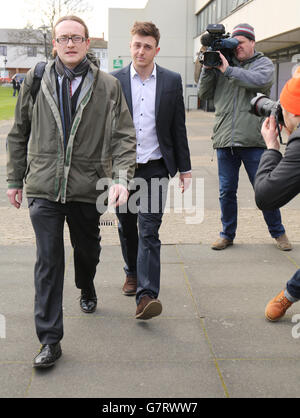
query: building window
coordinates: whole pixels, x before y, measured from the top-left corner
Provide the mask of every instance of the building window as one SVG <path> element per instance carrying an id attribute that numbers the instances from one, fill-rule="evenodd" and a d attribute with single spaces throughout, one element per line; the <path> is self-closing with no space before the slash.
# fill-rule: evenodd
<path id="1" fill-rule="evenodd" d="M 0 46 L 0 56 L 7 56 L 7 46 Z"/>
<path id="2" fill-rule="evenodd" d="M 233 12 L 239 7 L 244 4 L 250 0 L 212 0 L 197 16 L 197 36 L 206 31 L 207 24 L 214 24 L 219 22 L 225 18 Z"/>
<path id="3" fill-rule="evenodd" d="M 107 50 L 96 50 L 92 49 L 93 54 L 94 52 L 95 57 L 101 60 L 106 59 L 107 57 Z"/>
<path id="4" fill-rule="evenodd" d="M 37 55 L 37 47 L 33 47 L 29 46 L 28 48 L 27 46 L 27 56 L 30 57 L 36 57 Z"/>

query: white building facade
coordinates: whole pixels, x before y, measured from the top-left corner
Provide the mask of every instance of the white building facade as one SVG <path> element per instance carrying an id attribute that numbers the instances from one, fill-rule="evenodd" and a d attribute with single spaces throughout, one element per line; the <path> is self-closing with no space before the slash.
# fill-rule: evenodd
<path id="1" fill-rule="evenodd" d="M 130 29 L 135 21 L 153 21 L 161 31 L 161 50 L 156 59 L 157 63 L 181 74 L 183 82 L 185 104 L 187 108 L 194 108 L 200 105 L 196 97 L 197 93 L 194 78 L 194 64 L 196 55 L 201 46 L 200 39 L 209 23 L 221 23 L 225 26 L 226 32 L 231 32 L 234 26 L 240 23 L 249 23 L 255 28 L 256 38 L 256 49 L 263 52 L 273 60 L 276 70 L 276 77 L 272 92 L 272 98 L 277 99 L 284 84 L 291 76 L 293 68 L 300 62 L 300 0 L 177 0 L 148 0 L 144 9 L 109 9 L 109 34 L 108 67 L 109 72 L 125 66 L 131 61 L 129 49 L 130 37 Z"/>
<path id="2" fill-rule="evenodd" d="M 231 32 L 235 25 L 242 23 L 248 23 L 254 27 L 256 36 L 256 49 L 262 52 L 273 60 L 276 69 L 275 82 L 272 90 L 271 97 L 277 100 L 284 84 L 291 77 L 294 68 L 300 60 L 300 0 L 294 0 L 195 0 L 195 14 L 197 21 L 196 29 L 197 31 L 194 41 L 194 55 L 200 48 L 200 39 L 206 28 L 208 23 L 221 23 L 225 26 L 226 32 Z"/>
<path id="3" fill-rule="evenodd" d="M 161 36 L 160 45 L 161 50 L 156 58 L 156 62 L 160 65 L 181 74 L 183 83 L 183 89 L 186 106 L 193 108 L 197 106 L 197 89 L 194 80 L 193 43 L 196 31 L 196 20 L 194 12 L 195 9 L 194 0 L 148 0 L 144 9 L 109 9 L 109 33 L 108 40 L 109 72 L 127 65 L 131 62 L 129 46 L 131 37 L 130 31 L 135 21 L 151 21 L 159 28 Z"/>
<path id="4" fill-rule="evenodd" d="M 45 50 L 43 34 L 39 31 L 33 31 L 25 29 L 0 29 L 0 70 L 3 77 L 11 77 L 16 73 L 25 73 L 39 61 L 45 61 Z"/>

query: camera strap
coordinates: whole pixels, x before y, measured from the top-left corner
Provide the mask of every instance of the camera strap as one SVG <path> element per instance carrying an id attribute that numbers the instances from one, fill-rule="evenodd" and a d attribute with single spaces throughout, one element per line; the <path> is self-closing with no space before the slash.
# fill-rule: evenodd
<path id="1" fill-rule="evenodd" d="M 276 121 L 276 125 L 279 137 L 280 143 L 280 144 L 285 145 L 287 144 L 285 143 L 283 143 L 281 132 L 281 127 L 278 121 L 278 120 L 277 116 L 275 119 Z"/>

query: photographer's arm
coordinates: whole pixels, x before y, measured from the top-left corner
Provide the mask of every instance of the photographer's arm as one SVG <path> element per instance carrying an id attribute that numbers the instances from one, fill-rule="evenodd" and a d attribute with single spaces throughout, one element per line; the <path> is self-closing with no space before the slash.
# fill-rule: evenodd
<path id="1" fill-rule="evenodd" d="M 234 78 L 238 86 L 241 87 L 258 92 L 264 93 L 270 89 L 273 83 L 274 75 L 274 67 L 272 63 L 267 57 L 262 57 L 251 64 L 249 69 L 245 69 L 241 67 L 232 67 L 228 65 L 224 72 L 224 76 L 230 78 Z"/>
<path id="2" fill-rule="evenodd" d="M 273 147 L 265 151 L 262 156 L 256 176 L 254 188 L 255 190 L 255 198 L 258 208 L 262 210 L 272 210 L 276 208 L 279 208 L 286 204 L 300 192 L 300 138 L 295 138 L 288 143 L 284 156 L 283 158 L 281 153 Z"/>

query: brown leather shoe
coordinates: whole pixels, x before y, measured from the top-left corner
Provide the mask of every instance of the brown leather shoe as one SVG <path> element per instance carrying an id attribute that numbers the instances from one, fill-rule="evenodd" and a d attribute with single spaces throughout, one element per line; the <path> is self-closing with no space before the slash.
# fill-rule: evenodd
<path id="1" fill-rule="evenodd" d="M 284 234 L 276 238 L 275 239 L 277 248 L 278 248 L 283 251 L 288 251 L 292 250 L 292 246 L 287 237 L 286 233 L 284 233 Z"/>
<path id="2" fill-rule="evenodd" d="M 214 250 L 221 250 L 225 249 L 229 246 L 233 245 L 233 241 L 225 238 L 219 238 L 217 241 L 212 244 L 211 248 Z"/>
<path id="3" fill-rule="evenodd" d="M 280 292 L 280 293 L 267 304 L 265 311 L 265 317 L 270 321 L 277 321 L 284 316 L 287 310 L 293 303 L 288 300 L 285 296 L 283 291 Z"/>
<path id="4" fill-rule="evenodd" d="M 161 302 L 157 299 L 154 299 L 147 295 L 146 295 L 141 298 L 140 302 L 137 307 L 136 314 L 136 319 L 138 319 L 147 320 L 152 318 L 161 314 L 162 310 L 162 306 Z"/>
<path id="5" fill-rule="evenodd" d="M 127 296 L 132 296 L 136 294 L 137 288 L 137 278 L 133 277 L 129 277 L 127 276 L 124 284 L 122 290 L 123 294 Z"/>

